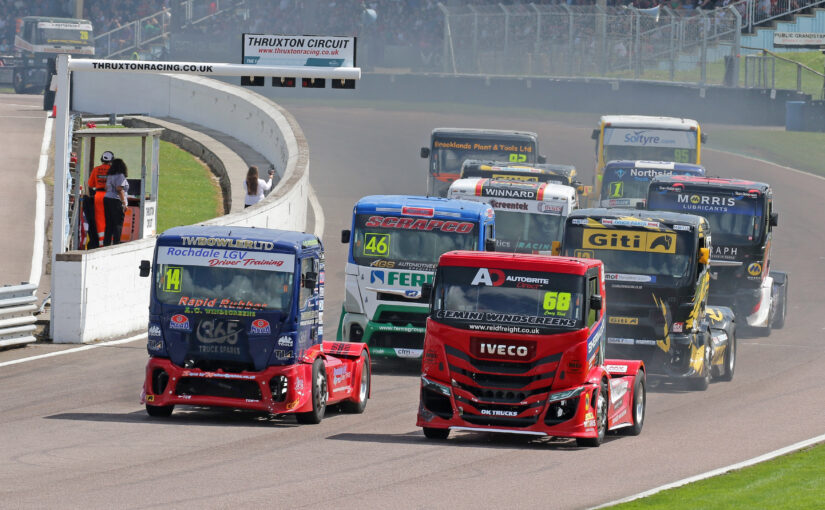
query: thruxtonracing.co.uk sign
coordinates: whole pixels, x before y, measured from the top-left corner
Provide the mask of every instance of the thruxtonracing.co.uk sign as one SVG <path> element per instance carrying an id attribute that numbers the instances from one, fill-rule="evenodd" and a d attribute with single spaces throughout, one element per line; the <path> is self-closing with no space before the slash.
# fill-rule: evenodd
<path id="1" fill-rule="evenodd" d="M 243 64 L 276 66 L 280 65 L 326 67 L 355 67 L 356 37 L 320 36 L 266 35 L 260 34 L 243 34 Z"/>
<path id="2" fill-rule="evenodd" d="M 774 32 L 774 45 L 779 46 L 825 46 L 825 33 L 793 32 Z"/>

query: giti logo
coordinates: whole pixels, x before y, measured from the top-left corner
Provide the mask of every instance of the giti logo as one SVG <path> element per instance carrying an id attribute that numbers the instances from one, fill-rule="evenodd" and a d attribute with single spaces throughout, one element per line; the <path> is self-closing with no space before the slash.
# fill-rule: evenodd
<path id="1" fill-rule="evenodd" d="M 661 253 L 676 253 L 676 233 L 599 229 L 583 229 L 582 248 L 587 249 L 599 249 Z"/>
<path id="2" fill-rule="evenodd" d="M 633 317 L 628 317 L 612 316 L 608 318 L 610 324 L 631 325 L 638 325 L 640 319 Z"/>

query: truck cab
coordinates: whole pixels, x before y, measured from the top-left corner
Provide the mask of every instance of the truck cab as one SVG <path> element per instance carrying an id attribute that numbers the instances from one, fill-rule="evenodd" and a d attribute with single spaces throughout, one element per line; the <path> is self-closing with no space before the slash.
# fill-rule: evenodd
<path id="1" fill-rule="evenodd" d="M 774 210 L 773 193 L 769 183 L 712 177 L 658 176 L 651 183 L 648 195 L 649 208 L 701 215 L 707 219 L 713 231 L 714 247 L 711 256 L 713 286 L 709 295 L 709 303 L 731 306 L 744 323 L 767 336 L 772 328 L 778 329 L 784 326 L 787 308 L 788 274 L 772 269 L 770 256 L 773 230 L 778 224 L 778 213 Z"/>
<path id="2" fill-rule="evenodd" d="M 427 303 L 421 293 L 422 284 L 431 282 L 438 258 L 443 252 L 458 250 L 495 250 L 495 216 L 491 206 L 476 202 L 438 198 L 397 195 L 364 196 L 354 207 L 351 230 L 343 230 L 341 241 L 349 245 L 345 279 L 346 295 L 339 323 L 338 339 L 344 341 L 362 341 L 367 343 L 373 356 L 396 358 L 421 358 Z"/>
<path id="3" fill-rule="evenodd" d="M 141 398 L 151 416 L 169 416 L 176 405 L 204 405 L 258 410 L 276 414 L 296 413 L 301 423 L 318 423 L 327 404 L 339 403 L 361 413 L 369 393 L 369 354 L 365 345 L 323 342 L 324 250 L 318 238 L 311 234 L 255 228 L 190 226 L 171 228 L 158 237 L 152 264 L 143 260 L 140 276 L 152 276 L 147 348 L 150 356 Z"/>
<path id="4" fill-rule="evenodd" d="M 599 260 L 533 255 L 455 251 L 441 255 L 433 284 L 424 289 L 430 296 L 430 311 L 427 324 L 421 373 L 420 401 L 417 424 L 429 439 L 446 439 L 451 431 L 495 432 L 575 438 L 580 445 L 599 446 L 608 430 L 620 430 L 635 435 L 641 433 L 645 406 L 645 368 L 641 361 L 604 359 L 605 290 L 603 265 Z"/>
<path id="5" fill-rule="evenodd" d="M 645 206 L 649 183 L 655 177 L 661 175 L 682 175 L 705 176 L 705 169 L 700 165 L 659 161 L 623 161 L 610 161 L 605 166 L 603 179 L 599 197 L 599 206 L 609 208 L 622 208 L 631 209 Z"/>
<path id="6" fill-rule="evenodd" d="M 605 269 L 609 302 L 607 310 L 607 355 L 614 358 L 644 360 L 650 374 L 685 380 L 694 389 L 705 390 L 712 376 L 732 379 L 735 360 L 735 333 L 733 311 L 724 307 L 706 307 L 710 280 L 709 259 L 712 248 L 710 226 L 704 217 L 669 212 L 614 209 L 581 209 L 571 213 L 567 220 L 561 251 L 564 255 L 603 260 Z"/>
<path id="7" fill-rule="evenodd" d="M 561 241 L 565 218 L 576 207 L 577 198 L 575 189 L 569 186 L 553 183 L 474 178 L 463 178 L 451 183 L 448 194 L 449 198 L 461 199 L 480 202 L 488 204 L 494 209 L 496 217 L 496 251 L 515 253 L 528 253 L 551 254 L 553 243 Z"/>
<path id="8" fill-rule="evenodd" d="M 428 174 L 427 195 L 432 196 L 446 197 L 450 183 L 459 178 L 463 162 L 467 159 L 480 159 L 523 164 L 544 163 L 545 157 L 539 154 L 538 137 L 536 133 L 532 132 L 486 129 L 452 128 L 437 128 L 432 131 L 430 146 L 421 148 L 420 153 L 421 158 L 428 159 Z"/>
<path id="9" fill-rule="evenodd" d="M 93 56 L 95 52 L 93 28 L 91 21 L 82 19 L 28 16 L 18 19 L 14 43 L 16 62 L 13 78 L 15 93 L 22 93 L 32 90 L 39 92 L 44 90 L 50 77 L 49 69 L 58 54 L 69 54 L 74 57 Z"/>

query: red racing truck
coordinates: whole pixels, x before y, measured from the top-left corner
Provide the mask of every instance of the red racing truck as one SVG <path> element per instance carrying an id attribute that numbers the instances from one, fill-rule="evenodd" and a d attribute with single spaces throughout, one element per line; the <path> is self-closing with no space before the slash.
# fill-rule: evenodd
<path id="1" fill-rule="evenodd" d="M 605 290 L 603 264 L 598 260 L 525 254 L 455 251 L 442 254 L 433 283 L 423 291 L 430 294 L 430 312 L 426 327 L 417 423 L 429 439 L 446 439 L 452 430 L 507 433 L 575 438 L 579 446 L 599 446 L 608 431 L 616 430 L 637 436 L 643 427 L 646 393 L 645 367 L 641 361 L 604 360 Z"/>

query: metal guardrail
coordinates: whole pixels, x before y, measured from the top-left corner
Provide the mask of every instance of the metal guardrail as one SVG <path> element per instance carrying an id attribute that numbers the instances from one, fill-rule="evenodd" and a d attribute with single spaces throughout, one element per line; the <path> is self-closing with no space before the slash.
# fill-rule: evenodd
<path id="1" fill-rule="evenodd" d="M 34 314 L 37 310 L 35 291 L 37 290 L 37 286 L 33 284 L 20 284 L 22 285 L 0 287 L 0 347 L 5 347 L 35 342 L 34 332 L 36 328 Z"/>

